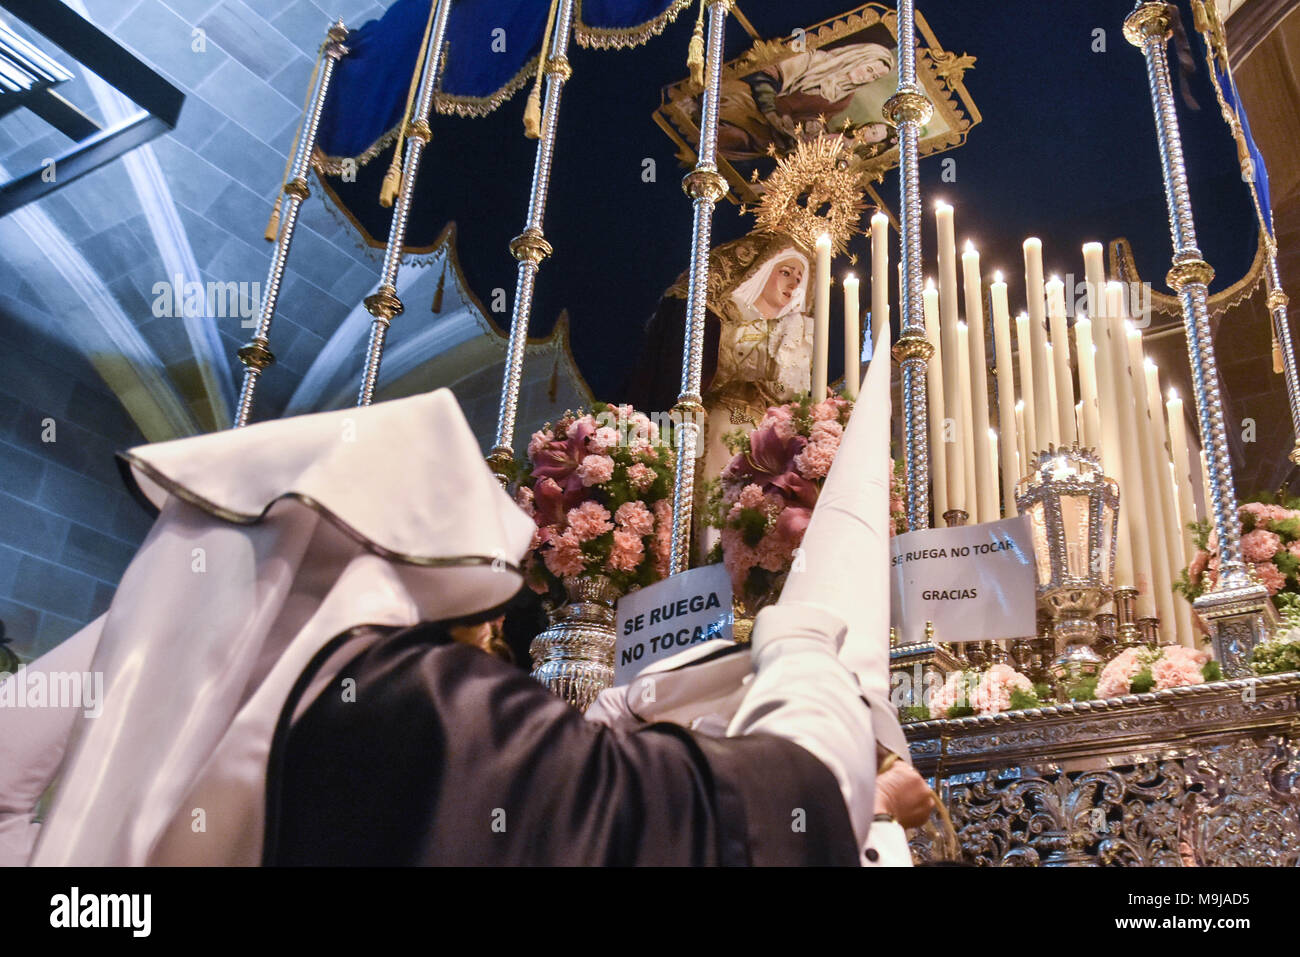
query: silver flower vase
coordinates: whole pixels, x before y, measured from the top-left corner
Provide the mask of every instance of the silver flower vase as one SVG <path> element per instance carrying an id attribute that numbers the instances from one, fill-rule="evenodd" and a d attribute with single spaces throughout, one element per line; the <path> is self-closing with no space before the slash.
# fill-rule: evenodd
<path id="1" fill-rule="evenodd" d="M 529 652 L 533 666 L 532 677 L 579 710 L 585 710 L 600 692 L 613 684 L 615 642 L 615 604 L 621 594 L 605 576 L 583 576 L 565 579 L 564 584 L 568 598 L 566 603 L 549 612 L 550 626 L 533 639 Z"/>

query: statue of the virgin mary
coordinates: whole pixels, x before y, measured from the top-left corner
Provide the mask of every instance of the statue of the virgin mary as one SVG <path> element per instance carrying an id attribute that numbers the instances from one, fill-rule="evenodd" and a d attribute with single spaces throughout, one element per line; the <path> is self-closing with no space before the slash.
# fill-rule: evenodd
<path id="1" fill-rule="evenodd" d="M 807 253 L 795 242 L 782 234 L 755 232 L 711 250 L 701 388 L 707 418 L 697 475 L 702 482 L 717 477 L 732 457 L 724 439 L 729 431 L 757 426 L 769 406 L 786 402 L 810 388 L 814 325 L 807 304 L 811 270 Z M 631 380 L 632 402 L 639 408 L 652 411 L 671 411 L 680 391 L 688 280 L 684 273 L 665 293 L 647 328 L 642 362 Z"/>

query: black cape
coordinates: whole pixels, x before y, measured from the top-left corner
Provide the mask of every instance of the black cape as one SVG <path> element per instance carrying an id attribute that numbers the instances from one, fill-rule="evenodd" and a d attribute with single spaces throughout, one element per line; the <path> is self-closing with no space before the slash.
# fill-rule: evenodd
<path id="1" fill-rule="evenodd" d="M 715 740 L 669 724 L 654 725 L 629 734 L 594 725 L 518 669 L 470 646 L 454 642 L 438 623 L 389 632 L 346 666 L 295 723 L 288 720 L 316 668 L 328 657 L 328 645 L 300 679 L 282 714 L 271 751 L 264 864 L 279 865 L 858 865 L 858 856 L 846 808 L 834 776 L 820 761 L 795 744 L 769 735 Z"/>

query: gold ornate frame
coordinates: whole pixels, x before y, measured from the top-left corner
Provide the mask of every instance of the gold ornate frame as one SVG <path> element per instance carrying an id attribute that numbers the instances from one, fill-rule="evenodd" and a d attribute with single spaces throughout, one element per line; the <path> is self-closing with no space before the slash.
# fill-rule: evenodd
<path id="1" fill-rule="evenodd" d="M 918 48 L 917 75 L 934 103 L 935 114 L 948 128 L 922 140 L 920 147 L 922 157 L 963 145 L 970 130 L 983 119 L 963 81 L 965 71 L 973 67 L 977 58 L 944 50 L 919 11 L 915 16 L 921 41 Z M 697 97 L 700 92 L 686 78 L 665 88 L 653 118 L 678 148 L 677 159 L 687 166 L 695 165 L 699 131 L 682 104 Z M 877 2 L 868 4 L 804 29 L 802 43 L 814 50 L 883 23 L 897 39 L 897 12 Z M 758 40 L 748 52 L 723 65 L 723 80 L 740 78 L 800 51 L 793 48 L 794 36 L 772 40 Z M 752 204 L 760 198 L 755 188 L 729 161 L 719 158 L 719 171 L 729 180 L 732 202 Z M 867 161 L 863 170 L 877 182 L 900 161 L 896 146 Z"/>

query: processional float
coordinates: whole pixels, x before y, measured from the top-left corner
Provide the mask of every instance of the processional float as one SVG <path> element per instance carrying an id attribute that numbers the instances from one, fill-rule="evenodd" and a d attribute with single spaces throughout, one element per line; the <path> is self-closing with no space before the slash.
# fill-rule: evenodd
<path id="1" fill-rule="evenodd" d="M 1014 515 L 1024 478 L 1039 473 L 1036 456 L 1059 446 L 1064 457 L 1082 436 L 1098 448 L 1107 473 L 1127 463 L 1120 490 L 1134 500 L 1118 519 L 1124 535 L 1111 534 L 1074 578 L 1101 579 L 1102 602 L 1114 600 L 1114 615 L 1095 615 L 1101 631 L 1128 645 L 1154 637 L 1157 612 L 1168 629 L 1190 634 L 1190 615 L 1166 596 L 1137 610 L 1137 578 L 1155 569 L 1166 583 L 1177 569 L 1175 547 L 1147 541 L 1132 516 L 1152 510 L 1176 528 L 1180 513 L 1166 493 L 1142 507 L 1139 500 L 1165 468 L 1135 434 L 1096 414 L 1100 405 L 1141 410 L 1159 391 L 1132 392 L 1131 376 L 1114 373 L 1141 352 L 1116 329 L 1126 310 L 1122 294 L 1107 283 L 1099 244 L 1083 249 L 1090 317 L 1075 323 L 1082 393 L 1077 422 L 1060 284 L 1042 276 L 1040 243 L 1025 243 L 1029 314 L 1017 321 L 1022 404 L 1001 403 L 1002 443 L 984 444 L 981 427 L 990 421 L 986 390 L 970 392 L 976 410 L 963 452 L 942 439 L 943 397 L 961 366 L 977 370 L 984 352 L 984 301 L 977 256 L 964 255 L 968 325 L 956 323 L 956 254 L 942 238 L 952 232 L 951 208 L 939 210 L 941 290 L 926 290 L 921 252 L 920 139 L 935 106 L 918 78 L 915 4 L 906 0 L 897 6 L 898 86 L 881 111 L 898 133 L 901 332 L 892 352 L 901 370 L 906 524 L 909 531 L 929 528 L 932 514 L 951 526 L 997 518 L 997 498 Z M 520 13 L 505 28 L 528 61 L 508 63 L 486 79 L 465 73 L 475 57 L 454 55 L 470 42 L 477 7 L 452 0 L 408 0 L 351 34 L 336 23 L 322 48 L 303 122 L 268 236 L 276 245 L 257 331 L 239 355 L 246 367 L 236 426 L 248 423 L 259 375 L 271 364 L 270 329 L 309 169 L 338 175 L 344 156 L 366 161 L 396 142 L 379 201 L 393 209 L 377 289 L 364 301 L 372 320 L 357 404 L 372 402 L 390 324 L 404 309 L 396 283 L 432 111 L 474 115 L 489 111 L 533 78 L 524 126 L 538 141 L 524 231 L 509 244 L 518 271 L 496 431 L 487 459 L 505 484 L 511 474 L 522 362 L 539 267 L 552 251 L 543 231 L 562 91 L 572 72 L 566 55 L 573 37 L 589 46 L 624 46 L 645 41 L 690 4 L 688 0 L 587 3 L 579 20 L 575 0 L 555 0 Z M 1268 628 L 1269 597 L 1243 564 L 1216 364 L 1205 310 L 1210 271 L 1197 249 L 1165 52 L 1171 14 L 1164 3 L 1140 3 L 1125 25 L 1126 35 L 1146 56 L 1175 249 L 1169 280 L 1182 304 L 1200 431 L 1205 441 L 1207 498 L 1223 561 L 1219 580 L 1194 606 L 1214 629 L 1216 650 L 1229 674 L 1241 673 L 1246 656 Z M 713 210 L 729 189 L 717 152 L 724 31 L 732 0 L 701 0 L 688 60 L 702 97 L 695 164 L 682 181 L 693 211 L 680 387 L 673 412 L 677 428 L 670 573 L 684 571 L 690 563 L 696 475 L 703 409 L 700 391 Z M 1300 388 L 1266 201 L 1252 177 L 1251 186 L 1268 254 L 1269 303 L 1294 422 L 1300 424 Z M 389 82 L 369 124 L 340 123 L 341 104 L 384 59 Z M 998 276 L 988 291 L 999 382 L 1015 376 L 1005 285 Z M 1223 57 L 1215 77 L 1226 119 L 1240 133 L 1235 87 Z M 961 663 L 1008 660 L 1005 646 L 958 652 Z M 1012 420 L 1020 423 L 1018 451 L 1005 433 Z M 1208 37 L 1218 21 L 1197 3 Z M 1166 435 L 1177 459 L 1179 435 Z M 964 470 L 966 485 L 949 481 Z M 1101 361 L 1091 369 L 1094 342 Z M 1166 421 L 1156 405 L 1148 415 Z"/>

